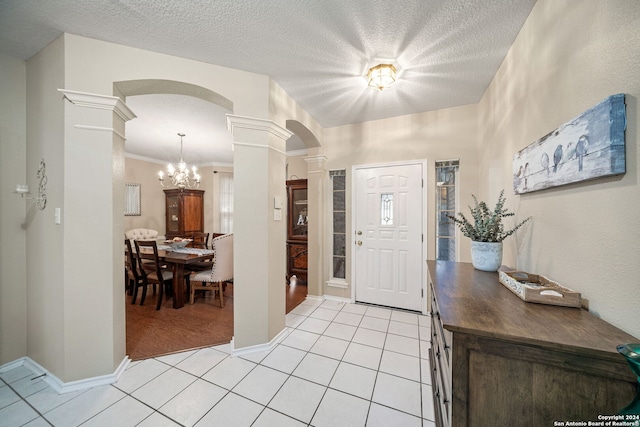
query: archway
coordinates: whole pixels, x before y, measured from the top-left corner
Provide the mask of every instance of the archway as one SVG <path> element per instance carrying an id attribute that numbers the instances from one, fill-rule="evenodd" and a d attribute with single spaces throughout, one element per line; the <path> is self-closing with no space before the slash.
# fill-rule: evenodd
<path id="1" fill-rule="evenodd" d="M 144 307 L 130 304 L 130 298 L 126 299 L 125 321 L 127 330 L 126 339 L 127 354 L 133 359 L 137 359 L 201 347 L 209 347 L 213 345 L 229 342 L 233 335 L 233 304 L 227 304 L 224 310 L 213 310 L 213 314 L 204 311 L 202 298 L 193 307 L 188 304 L 181 310 L 172 310 L 170 301 L 164 304 L 161 312 L 154 313 L 152 308 L 155 304 L 155 295 L 148 295 Z M 158 95 L 157 99 L 168 98 L 174 100 L 181 97 L 190 97 L 199 108 L 216 114 L 215 123 L 232 138 L 226 126 L 225 113 L 233 113 L 233 103 L 226 98 L 208 89 L 184 82 L 165 80 L 134 80 L 113 83 L 114 93 L 127 102 L 138 115 L 140 121 L 144 118 L 135 107 L 134 100 Z M 143 211 L 144 220 L 158 227 L 142 227 L 159 229 L 161 236 L 165 231 L 164 214 L 164 195 L 157 179 L 156 173 L 162 166 L 154 166 L 147 158 L 126 158 L 126 163 L 132 163 L 141 170 L 137 175 L 142 176 L 146 207 Z M 214 198 L 213 175 L 208 168 L 203 168 L 200 173 L 205 176 L 199 189 L 207 191 L 205 207 L 206 211 L 212 210 L 210 199 Z M 208 233 L 218 231 L 212 223 L 210 211 L 205 220 L 205 228 Z M 155 338 L 147 337 L 142 329 L 153 329 L 157 333 Z M 129 128 L 135 122 L 131 121 L 125 127 L 128 138 L 133 136 Z M 213 298 L 207 298 L 207 308 L 211 311 L 213 303 Z M 211 328 L 202 327 L 202 322 L 211 322 Z M 170 340 L 165 338 L 172 335 L 181 339 Z M 211 104 L 217 107 L 209 110 L 205 104 Z M 171 108 L 170 103 L 165 103 L 162 108 Z M 135 320 L 146 320 L 139 326 Z M 186 128 L 186 133 L 190 134 L 193 129 Z M 198 333 L 198 327 L 202 328 L 202 333 Z M 231 288 L 226 292 L 233 294 Z M 172 144 L 169 149 L 174 153 Z M 130 224 L 127 218 L 126 225 Z"/>

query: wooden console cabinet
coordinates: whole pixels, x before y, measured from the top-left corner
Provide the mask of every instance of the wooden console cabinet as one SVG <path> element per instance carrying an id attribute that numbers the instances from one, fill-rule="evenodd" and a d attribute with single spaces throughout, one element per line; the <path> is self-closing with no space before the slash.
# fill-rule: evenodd
<path id="1" fill-rule="evenodd" d="M 471 264 L 427 260 L 432 336 L 430 355 L 436 426 L 553 426 L 555 421 L 599 421 L 598 415 L 614 415 L 634 399 L 637 380 L 623 358 L 616 350 L 616 345 L 639 340 L 582 309 L 530 303 L 524 302 L 498 282 L 498 274 L 475 270 Z"/>
<path id="2" fill-rule="evenodd" d="M 288 202 L 287 229 L 287 281 L 294 274 L 300 282 L 306 284 L 307 280 L 308 256 L 308 213 L 307 180 L 305 179 L 286 181 Z"/>
<path id="3" fill-rule="evenodd" d="M 166 236 L 168 240 L 174 237 L 187 235 L 194 232 L 204 232 L 204 198 L 203 200 L 204 190 L 197 190 L 185 189 L 183 190 L 175 189 L 164 190 L 165 194 L 166 210 Z"/>

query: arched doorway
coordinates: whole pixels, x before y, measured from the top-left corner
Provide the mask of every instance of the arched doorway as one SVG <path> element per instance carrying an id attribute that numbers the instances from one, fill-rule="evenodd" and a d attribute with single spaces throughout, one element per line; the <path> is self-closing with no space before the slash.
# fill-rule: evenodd
<path id="1" fill-rule="evenodd" d="M 125 217 L 125 229 L 138 228 L 150 228 L 158 230 L 161 236 L 165 233 L 165 194 L 157 179 L 157 172 L 168 163 L 177 161 L 179 146 L 176 132 L 187 133 L 184 155 L 186 163 L 197 165 L 201 176 L 200 190 L 204 191 L 205 231 L 212 235 L 219 231 L 214 222 L 212 212 L 216 203 L 216 191 L 214 173 L 222 168 L 233 169 L 232 138 L 226 127 L 226 114 L 233 113 L 233 103 L 211 90 L 183 82 L 162 80 L 137 80 L 114 83 L 114 90 L 139 117 L 127 123 L 125 129 L 127 140 L 125 144 L 125 181 L 142 182 L 142 208 L 140 217 Z M 198 348 L 228 343 L 233 336 L 233 286 L 228 286 L 225 308 L 221 307 L 208 292 L 193 305 L 187 304 L 182 309 L 173 310 L 171 301 L 166 299 L 160 312 L 154 311 L 155 297 L 150 291 L 144 306 L 139 306 L 140 294 L 133 305 L 129 295 L 126 300 L 126 353 L 134 360 Z M 211 151 L 218 153 L 216 159 L 225 158 L 212 165 Z M 224 150 L 228 153 L 224 157 L 219 153 Z"/>

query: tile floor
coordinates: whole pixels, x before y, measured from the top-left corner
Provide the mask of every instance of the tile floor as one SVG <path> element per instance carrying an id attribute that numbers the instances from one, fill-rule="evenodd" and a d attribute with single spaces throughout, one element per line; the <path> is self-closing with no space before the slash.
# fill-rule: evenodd
<path id="1" fill-rule="evenodd" d="M 287 335 L 273 350 L 236 357 L 229 356 L 229 345 L 201 349 L 131 363 L 117 383 L 61 395 L 56 394 L 24 366 L 0 373 L 0 426 L 153 426 L 245 426 L 264 427 L 315 426 L 320 427 L 395 426 L 435 426 L 428 355 L 430 324 L 428 317 L 406 312 L 328 300 L 321 303 L 306 300 L 287 315 Z"/>

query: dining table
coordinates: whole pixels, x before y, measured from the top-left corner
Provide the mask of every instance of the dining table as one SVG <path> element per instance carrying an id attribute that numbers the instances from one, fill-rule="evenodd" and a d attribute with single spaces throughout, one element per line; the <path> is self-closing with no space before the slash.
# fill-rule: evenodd
<path id="1" fill-rule="evenodd" d="M 214 254 L 213 250 L 194 248 L 184 248 L 172 250 L 168 245 L 158 244 L 158 256 L 160 262 L 172 266 L 173 272 L 173 308 L 178 309 L 183 307 L 185 303 L 185 291 L 186 287 L 185 272 L 185 266 L 190 265 L 195 265 L 206 261 L 210 261 Z M 151 254 L 152 252 L 147 248 L 141 248 L 141 254 Z"/>

